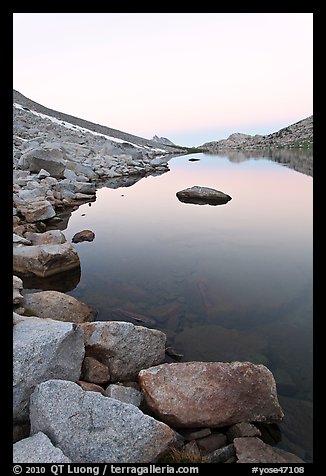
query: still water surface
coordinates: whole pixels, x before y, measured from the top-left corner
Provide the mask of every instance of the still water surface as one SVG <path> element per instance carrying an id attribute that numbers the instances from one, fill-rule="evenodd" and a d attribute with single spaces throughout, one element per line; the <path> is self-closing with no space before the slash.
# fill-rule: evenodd
<path id="1" fill-rule="evenodd" d="M 184 356 L 182 360 L 222 361 L 245 360 L 264 364 L 274 373 L 285 418 L 281 426 L 281 440 L 277 446 L 296 453 L 308 462 L 312 461 L 312 207 L 312 172 L 303 152 L 287 152 L 283 155 L 255 154 L 210 155 L 200 154 L 173 158 L 169 163 L 170 171 L 160 176 L 143 178 L 130 187 L 100 188 L 95 203 L 83 205 L 73 213 L 64 232 L 68 240 L 81 229 L 92 229 L 96 236 L 94 241 L 77 244 L 82 269 L 79 284 L 68 293 L 98 309 L 98 320 L 121 319 L 121 309 L 148 317 L 148 326 L 167 332 L 169 345 Z M 186 204 L 177 199 L 175 192 L 196 185 L 213 187 L 233 197 L 227 204 L 218 206 Z M 194 162 L 188 161 L 192 156 L 201 160 Z"/>

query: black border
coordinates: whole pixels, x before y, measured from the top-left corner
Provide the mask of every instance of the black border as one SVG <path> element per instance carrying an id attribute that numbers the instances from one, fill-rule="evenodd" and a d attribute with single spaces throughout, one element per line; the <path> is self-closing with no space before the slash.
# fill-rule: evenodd
<path id="1" fill-rule="evenodd" d="M 1 232 L 3 238 L 1 249 L 3 255 L 1 259 L 2 274 L 6 277 L 2 282 L 3 297 L 7 295 L 8 309 L 3 313 L 1 326 L 5 326 L 5 336 L 3 332 L 1 349 L 3 356 L 1 360 L 3 385 L 1 394 L 3 411 L 1 457 L 2 462 L 12 468 L 12 394 L 11 388 L 12 382 L 12 327 L 10 315 L 12 306 L 11 295 L 12 289 L 11 281 L 12 267 L 11 232 L 12 168 L 11 164 L 12 150 L 12 129 L 13 51 L 13 13 L 19 13 L 101 13 L 101 11 L 94 12 L 86 11 L 73 12 L 71 8 L 58 8 L 58 4 L 46 6 L 52 10 L 46 11 L 45 4 L 40 8 L 35 8 L 25 3 L 20 6 L 15 5 L 8 11 L 2 11 L 0 18 L 0 32 L 4 55 L 2 73 L 3 95 L 1 120 L 2 142 L 2 155 L 1 162 L 3 171 L 1 175 L 2 183 L 2 212 L 9 215 L 6 221 L 10 226 L 3 226 Z M 314 109 L 313 113 L 315 117 L 314 132 L 314 174 L 313 185 L 314 205 L 313 209 L 314 239 L 313 261 L 314 265 L 314 328 L 314 413 L 318 418 L 314 417 L 314 463 L 305 465 L 305 475 L 313 470 L 313 465 L 321 463 L 323 455 L 322 440 L 322 423 L 320 417 L 322 410 L 319 406 L 320 392 L 316 395 L 316 386 L 322 379 L 322 375 L 318 375 L 321 365 L 322 356 L 318 356 L 318 342 L 322 335 L 318 328 L 318 324 L 323 321 L 323 314 L 319 312 L 319 300 L 323 283 L 323 274 L 318 272 L 318 266 L 321 260 L 322 245 L 319 241 L 321 234 L 319 228 L 323 226 L 323 221 L 319 214 L 321 191 L 322 164 L 326 161 L 321 150 L 321 140 L 322 132 L 319 106 L 321 101 L 316 90 L 318 79 L 322 81 L 323 73 L 316 74 L 319 65 L 323 66 L 324 62 L 317 54 L 324 50 L 321 43 L 322 37 L 321 32 L 323 27 L 322 23 L 324 18 L 320 9 L 312 6 L 308 11 L 291 13 L 313 13 L 314 31 Z M 160 13 L 152 11 L 153 3 L 147 8 L 139 6 L 137 12 L 126 11 L 121 13 Z M 240 465 L 244 474 L 251 474 L 251 465 Z M 248 6 L 250 11 L 244 12 L 239 8 L 236 13 L 261 13 Z M 209 7 L 207 12 L 188 12 L 192 13 L 234 13 L 228 10 L 217 12 L 211 12 Z M 284 12 L 281 8 L 269 13 L 282 13 L 289 12 L 290 8 Z M 172 13 L 183 12 L 175 3 L 172 9 L 178 9 Z M 201 464 L 199 474 L 205 469 L 206 464 Z M 119 13 L 122 9 L 117 7 L 112 13 Z M 231 464 L 232 472 L 239 471 Z M 273 467 L 273 465 L 264 465 L 264 467 Z M 113 10 L 115 5 L 109 5 Z M 27 5 L 30 11 L 25 11 Z M 46 474 L 51 474 L 47 468 Z M 222 473 L 229 471 L 225 468 Z M 166 2 L 163 7 L 168 8 Z"/>

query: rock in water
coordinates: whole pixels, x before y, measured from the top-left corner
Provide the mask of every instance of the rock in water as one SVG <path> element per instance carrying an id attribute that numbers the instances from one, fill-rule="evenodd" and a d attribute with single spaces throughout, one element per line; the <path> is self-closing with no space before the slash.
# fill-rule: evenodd
<path id="1" fill-rule="evenodd" d="M 193 187 L 180 191 L 176 193 L 177 198 L 182 202 L 202 205 L 206 204 L 213 205 L 219 205 L 224 204 L 231 200 L 231 197 L 223 192 L 211 188 L 198 186 L 193 186 Z"/>
<path id="2" fill-rule="evenodd" d="M 240 422 L 251 421 L 272 422 L 281 421 L 284 415 L 278 402 L 275 381 L 271 372 L 264 365 L 255 365 L 249 362 L 234 362 L 230 363 L 216 362 L 189 362 L 183 363 L 164 364 L 144 370 L 139 373 L 139 383 L 146 402 L 150 409 L 163 421 L 173 426 L 180 427 L 221 427 L 230 425 Z"/>
<path id="3" fill-rule="evenodd" d="M 85 392 L 75 383 L 58 380 L 50 380 L 37 386 L 31 398 L 30 412 L 31 422 L 31 434 L 41 431 L 47 434 L 55 445 L 59 446 L 66 455 L 75 463 L 148 463 L 154 462 L 177 441 L 177 434 L 166 425 L 143 413 L 136 407 L 102 395 L 97 392 Z"/>
<path id="4" fill-rule="evenodd" d="M 28 419 L 29 398 L 36 385 L 51 378 L 63 378 L 74 381 L 78 380 L 80 375 L 82 362 L 84 357 L 84 345 L 82 331 L 73 324 L 46 319 L 41 319 L 34 317 L 19 317 L 13 328 L 13 399 L 14 421 L 24 421 Z"/>
<path id="5" fill-rule="evenodd" d="M 94 232 L 93 232 L 90 230 L 84 230 L 77 233 L 73 236 L 72 241 L 73 243 L 77 243 L 85 241 L 89 241 L 90 242 L 94 240 L 95 236 Z"/>
<path id="6" fill-rule="evenodd" d="M 115 321 L 107 322 L 98 322 L 81 324 L 84 334 L 86 350 L 87 356 L 91 356 L 108 366 L 112 382 L 134 380 L 136 379 L 140 370 L 164 362 L 165 354 L 166 335 L 161 331 L 150 329 L 140 326 L 136 326 L 131 323 Z"/>
<path id="7" fill-rule="evenodd" d="M 25 294 L 24 299 L 24 303 L 25 309 L 28 309 L 32 315 L 42 318 L 47 318 L 60 321 L 79 323 L 92 321 L 96 318 L 97 311 L 88 305 L 66 294 L 56 291 L 40 291 L 42 292 L 30 293 Z"/>
<path id="8" fill-rule="evenodd" d="M 42 432 L 38 432 L 38 433 L 25 439 L 21 440 L 13 445 L 13 463 L 34 463 L 32 464 L 41 463 L 71 463 L 70 459 L 66 457 L 60 449 L 53 446 L 50 439 Z"/>

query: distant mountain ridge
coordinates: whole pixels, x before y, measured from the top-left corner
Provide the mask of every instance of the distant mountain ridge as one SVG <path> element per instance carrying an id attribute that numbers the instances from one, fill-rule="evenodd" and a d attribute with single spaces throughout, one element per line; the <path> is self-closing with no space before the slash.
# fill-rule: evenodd
<path id="1" fill-rule="evenodd" d="M 228 138 L 217 141 L 213 141 L 205 143 L 199 147 L 206 151 L 213 152 L 220 150 L 228 150 L 232 149 L 241 150 L 248 150 L 272 148 L 313 148 L 313 115 L 308 117 L 291 125 L 281 129 L 279 131 L 266 135 L 251 135 L 239 133 L 233 133 Z"/>
<path id="2" fill-rule="evenodd" d="M 158 149 L 159 145 L 158 141 L 144 138 L 105 126 L 101 125 L 64 113 L 48 108 L 26 97 L 16 90 L 13 90 L 13 102 L 33 111 L 55 117 L 61 120 L 95 132 L 99 134 L 107 135 L 120 140 L 132 143 L 141 147 L 149 147 L 153 149 Z M 159 144 L 164 145 L 162 152 L 172 153 L 179 153 L 182 151 L 182 147 L 174 147 L 173 144 L 161 143 Z"/>

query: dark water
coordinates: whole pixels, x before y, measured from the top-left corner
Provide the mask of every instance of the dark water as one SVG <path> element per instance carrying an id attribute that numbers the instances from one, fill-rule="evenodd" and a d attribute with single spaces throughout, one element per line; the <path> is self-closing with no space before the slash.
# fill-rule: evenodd
<path id="1" fill-rule="evenodd" d="M 254 154 L 208 155 L 201 154 L 174 158 L 169 163 L 170 171 L 160 176 L 143 178 L 128 188 L 100 188 L 95 203 L 83 205 L 71 215 L 65 234 L 69 241 L 78 230 L 92 229 L 96 236 L 95 241 L 76 244 L 82 267 L 79 284 L 68 293 L 99 309 L 98 320 L 121 319 L 121 310 L 147 316 L 149 326 L 163 330 L 168 336 L 168 342 L 176 352 L 184 354 L 183 360 L 221 361 L 246 360 L 264 364 L 274 373 L 285 418 L 280 426 L 282 438 L 278 446 L 295 453 L 309 463 L 312 459 L 312 159 L 303 152 L 277 151 L 271 155 Z M 196 185 L 215 188 L 231 195 L 232 201 L 219 206 L 187 204 L 179 202 L 175 192 Z M 200 158 L 195 162 L 188 161 L 190 157 Z"/>

